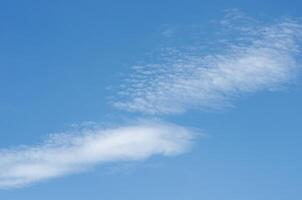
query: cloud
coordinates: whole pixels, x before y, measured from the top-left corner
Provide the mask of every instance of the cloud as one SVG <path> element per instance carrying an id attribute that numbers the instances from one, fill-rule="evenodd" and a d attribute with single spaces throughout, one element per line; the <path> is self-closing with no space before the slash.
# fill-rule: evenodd
<path id="1" fill-rule="evenodd" d="M 85 129 L 81 134 L 57 134 L 52 136 L 41 145 L 33 146 L 29 146 L 0 150 L 0 188 L 4 188 L 21 187 L 39 181 L 46 179 L 63 176 L 67 174 L 76 173 L 99 164 L 108 162 L 125 161 L 133 161 L 146 159 L 154 155 L 171 156 L 183 153 L 190 145 L 193 135 L 191 130 L 173 124 L 159 123 L 144 122 L 132 125 L 110 129 Z"/>
<path id="2" fill-rule="evenodd" d="M 219 22 L 221 30 L 217 32 L 218 38 L 201 46 L 193 45 L 188 45 L 184 48 L 166 48 L 158 54 L 159 60 L 153 63 L 151 62 L 140 65 L 134 67 L 134 72 L 125 82 L 120 89 L 118 98 L 114 100 L 113 105 L 121 109 L 134 112 L 140 112 L 150 114 L 165 114 L 182 113 L 191 109 L 218 109 L 232 105 L 231 100 L 241 95 L 267 90 L 272 91 L 284 86 L 294 77 L 299 67 L 297 59 L 297 55 L 299 51 L 299 44 L 302 33 L 302 27 L 300 23 L 292 19 L 283 19 L 276 22 L 266 23 L 262 23 L 246 16 L 236 10 L 229 11 L 225 18 Z"/>

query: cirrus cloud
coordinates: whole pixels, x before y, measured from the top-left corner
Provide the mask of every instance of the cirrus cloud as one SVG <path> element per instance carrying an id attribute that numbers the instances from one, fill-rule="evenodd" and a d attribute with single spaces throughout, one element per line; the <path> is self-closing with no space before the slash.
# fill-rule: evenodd
<path id="1" fill-rule="evenodd" d="M 145 122 L 132 125 L 108 129 L 86 129 L 82 134 L 57 134 L 52 136 L 41 145 L 19 147 L 8 149 L 0 149 L 0 188 L 8 188 L 24 186 L 35 182 L 68 174 L 80 172 L 86 169 L 102 163 L 122 161 L 133 161 L 146 159 L 154 155 L 171 156 L 183 153 L 190 145 L 193 135 L 192 131 L 183 127 L 171 124 L 163 123 Z"/>

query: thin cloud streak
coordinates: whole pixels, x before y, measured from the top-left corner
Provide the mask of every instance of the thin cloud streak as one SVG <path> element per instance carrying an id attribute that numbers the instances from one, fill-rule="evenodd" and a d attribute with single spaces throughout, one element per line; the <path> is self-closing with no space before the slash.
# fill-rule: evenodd
<path id="1" fill-rule="evenodd" d="M 12 188 L 25 186 L 29 184 L 51 178 L 63 176 L 68 174 L 80 172 L 101 163 L 124 161 L 134 161 L 146 159 L 154 155 L 171 156 L 183 153 L 188 149 L 193 138 L 193 132 L 186 128 L 171 124 L 161 123 L 144 122 L 133 125 L 108 129 L 95 129 L 91 130 L 87 129 L 81 134 L 58 134 L 51 137 L 41 145 L 20 147 L 21 148 L 4 149 L 0 150 L 0 188 Z"/>
<path id="2" fill-rule="evenodd" d="M 118 99 L 113 102 L 114 106 L 127 111 L 138 112 L 149 114 L 169 114 L 182 113 L 192 109 L 217 109 L 232 105 L 231 100 L 238 96 L 265 90 L 272 91 L 284 86 L 294 77 L 299 67 L 296 57 L 299 51 L 299 44 L 302 33 L 302 27 L 299 22 L 289 19 L 285 19 L 278 22 L 264 25 L 252 25 L 252 18 L 244 18 L 242 15 L 235 12 L 227 15 L 226 19 L 221 20 L 220 24 L 230 31 L 228 37 L 230 38 L 221 38 L 210 47 L 207 55 L 200 51 L 198 47 L 192 46 L 186 50 L 179 48 L 167 48 L 163 55 L 159 55 L 163 61 L 156 63 L 152 63 L 136 66 L 134 74 L 128 79 L 120 90 Z M 250 25 L 244 27 L 245 22 Z M 238 23 L 239 19 L 244 21 Z"/>

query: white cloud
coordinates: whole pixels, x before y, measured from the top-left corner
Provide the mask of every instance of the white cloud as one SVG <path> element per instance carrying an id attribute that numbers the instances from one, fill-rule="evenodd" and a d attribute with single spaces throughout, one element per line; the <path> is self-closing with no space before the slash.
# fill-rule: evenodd
<path id="1" fill-rule="evenodd" d="M 39 181 L 50 178 L 62 176 L 67 174 L 79 172 L 100 163 L 120 161 L 132 161 L 145 159 L 151 156 L 156 155 L 170 156 L 182 153 L 189 147 L 193 134 L 190 130 L 176 125 L 161 123 L 151 123 L 145 122 L 134 125 L 109 129 L 86 129 L 82 134 L 56 134 L 51 137 L 41 145 L 20 147 L 19 148 L 5 149 L 0 150 L 0 188 L 7 188 L 24 186 Z"/>
<path id="2" fill-rule="evenodd" d="M 273 23 L 264 25 L 235 11 L 231 12 L 219 23 L 226 28 L 217 34 L 223 38 L 218 38 L 217 41 L 210 41 L 215 44 L 203 46 L 202 49 L 197 46 L 192 45 L 187 48 L 166 48 L 164 53 L 159 54 L 161 61 L 154 63 L 149 63 L 141 65 L 135 67 L 135 72 L 126 82 L 120 90 L 120 99 L 113 101 L 114 106 L 128 111 L 141 112 L 149 114 L 160 114 L 181 113 L 193 108 L 203 109 L 224 107 L 230 105 L 230 100 L 239 95 L 265 90 L 274 90 L 289 82 L 296 73 L 298 66 L 296 58 L 302 33 L 302 27 L 300 23 L 294 20 L 286 19 Z M 204 49 L 208 50 L 206 55 Z"/>

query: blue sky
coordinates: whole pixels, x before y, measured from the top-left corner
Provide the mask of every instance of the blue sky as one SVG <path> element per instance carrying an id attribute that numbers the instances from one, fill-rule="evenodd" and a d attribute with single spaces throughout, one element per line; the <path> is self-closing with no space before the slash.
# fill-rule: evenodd
<path id="1" fill-rule="evenodd" d="M 18 200 L 31 199 L 164 199 L 247 200 L 251 199 L 298 200 L 302 194 L 301 128 L 302 98 L 301 59 L 300 52 L 302 34 L 301 11 L 302 4 L 298 1 L 187 1 L 0 1 L 0 10 L 0 199 Z"/>

